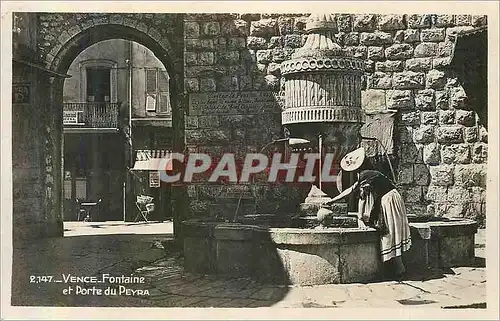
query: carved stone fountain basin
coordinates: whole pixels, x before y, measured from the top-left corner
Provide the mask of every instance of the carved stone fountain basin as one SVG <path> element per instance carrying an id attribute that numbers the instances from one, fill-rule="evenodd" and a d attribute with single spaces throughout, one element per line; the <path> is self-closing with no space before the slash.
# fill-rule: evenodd
<path id="1" fill-rule="evenodd" d="M 379 234 L 375 229 L 362 230 L 358 228 L 337 228 L 313 229 L 289 227 L 290 223 L 280 225 L 278 221 L 264 223 L 265 219 L 255 224 L 228 223 L 198 220 L 183 221 L 184 247 L 184 259 L 186 271 L 214 274 L 224 277 L 251 277 L 264 283 L 310 285 L 340 283 L 353 283 L 377 280 L 381 275 L 381 262 L 379 252 Z M 474 221 L 459 219 L 411 223 L 412 247 L 403 257 L 409 269 L 423 270 L 432 267 L 442 268 L 470 264 L 474 259 L 474 237 L 478 227 Z"/>

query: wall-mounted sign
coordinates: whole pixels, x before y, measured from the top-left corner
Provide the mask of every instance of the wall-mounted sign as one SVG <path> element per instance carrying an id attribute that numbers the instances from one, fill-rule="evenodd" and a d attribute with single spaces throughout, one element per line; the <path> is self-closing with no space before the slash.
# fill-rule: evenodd
<path id="1" fill-rule="evenodd" d="M 158 171 L 150 171 L 149 174 L 149 186 L 152 188 L 156 188 L 160 187 L 160 176 Z"/>
<path id="2" fill-rule="evenodd" d="M 190 115 L 209 115 L 222 114 L 226 115 L 235 114 L 249 114 L 264 113 L 281 112 L 281 108 L 279 104 L 279 100 L 273 92 L 267 91 L 243 91 L 241 92 L 221 92 L 199 93 L 194 93 L 189 95 L 189 111 Z"/>
<path id="3" fill-rule="evenodd" d="M 63 124 L 66 125 L 72 125 L 70 124 L 76 125 L 74 124 L 82 125 L 83 123 L 81 120 L 83 112 L 84 111 L 63 111 Z"/>
<path id="4" fill-rule="evenodd" d="M 29 103 L 30 101 L 30 86 L 28 85 L 13 85 L 12 88 L 12 103 Z"/>

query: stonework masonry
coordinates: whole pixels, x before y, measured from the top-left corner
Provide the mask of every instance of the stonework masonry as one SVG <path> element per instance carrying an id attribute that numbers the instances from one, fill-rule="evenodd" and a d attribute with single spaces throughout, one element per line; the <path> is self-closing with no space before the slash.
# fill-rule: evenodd
<path id="1" fill-rule="evenodd" d="M 34 36 L 28 38 L 32 54 L 26 56 L 38 65 L 63 74 L 80 51 L 100 40 L 123 38 L 139 42 L 151 49 L 168 70 L 173 83 L 172 94 L 173 150 L 181 152 L 205 152 L 215 156 L 229 151 L 240 155 L 257 151 L 270 140 L 281 137 L 282 87 L 284 82 L 279 65 L 304 44 L 306 22 L 309 14 L 224 14 L 108 13 L 36 13 L 35 25 L 30 27 Z M 406 200 L 409 214 L 473 217 L 484 225 L 487 151 L 487 130 L 479 124 L 479 115 L 474 111 L 485 106 L 470 106 L 469 95 L 450 64 L 453 58 L 458 33 L 487 25 L 487 16 L 419 14 L 396 15 L 354 14 L 335 14 L 335 39 L 344 51 L 364 60 L 366 77 L 363 82 L 362 107 L 368 112 L 397 110 L 395 143 L 399 186 Z M 53 222 L 57 233 L 40 232 L 44 234 L 61 234 L 59 213 L 60 143 L 60 129 L 55 125 L 61 116 L 57 106 L 62 102 L 62 82 L 51 84 L 52 99 L 43 106 L 53 106 L 49 119 L 36 128 L 46 139 L 42 155 L 33 147 L 25 154 L 37 160 L 20 166 L 22 172 L 28 167 L 37 168 L 27 180 L 43 180 L 41 187 L 49 186 L 44 198 L 41 191 L 33 190 L 35 202 L 42 202 L 47 210 L 21 220 L 25 223 Z M 196 184 L 172 190 L 172 203 L 178 216 L 174 222 L 196 216 L 220 216 L 232 220 L 242 186 L 206 184 L 206 177 L 200 177 Z M 297 187 L 256 184 L 242 199 L 240 213 L 271 213 L 295 211 L 305 196 Z M 47 94 L 42 85 L 49 83 L 41 76 L 33 76 L 39 87 L 31 86 L 33 98 Z M 27 110 L 12 122 L 19 129 L 31 111 Z M 210 102 L 212 97 L 223 97 L 214 103 L 198 104 L 193 114 L 193 100 Z M 14 176 L 14 187 L 24 184 L 21 178 Z M 23 212 L 26 208 L 17 207 L 14 214 Z M 20 152 L 15 157 L 29 158 Z M 29 106 L 36 110 L 38 101 Z M 24 203 L 19 196 L 15 202 Z"/>
<path id="2" fill-rule="evenodd" d="M 336 14 L 336 39 L 345 51 L 365 60 L 366 76 L 363 94 L 363 108 L 369 112 L 382 112 L 389 109 L 397 110 L 396 134 L 398 184 L 406 200 L 408 213 L 418 215 L 455 216 L 475 218 L 483 225 L 486 210 L 485 205 L 487 142 L 487 131 L 480 126 L 473 106 L 467 106 L 467 94 L 449 66 L 454 50 L 456 33 L 486 24 L 486 16 L 419 14 L 397 15 L 364 15 Z M 190 14 L 184 18 L 184 76 L 185 88 L 188 93 L 219 92 L 273 91 L 278 93 L 283 82 L 279 64 L 290 57 L 305 41 L 305 24 L 309 14 Z M 186 143 L 191 150 L 219 153 L 227 143 L 231 150 L 239 153 L 254 151 L 279 134 L 279 102 L 275 112 L 260 114 L 250 109 L 245 113 L 226 111 L 219 113 L 209 110 L 186 117 Z M 190 186 L 192 214 L 206 211 L 210 202 L 201 200 L 202 191 L 210 187 L 201 185 Z M 280 194 L 279 189 L 271 189 L 270 194 Z"/>

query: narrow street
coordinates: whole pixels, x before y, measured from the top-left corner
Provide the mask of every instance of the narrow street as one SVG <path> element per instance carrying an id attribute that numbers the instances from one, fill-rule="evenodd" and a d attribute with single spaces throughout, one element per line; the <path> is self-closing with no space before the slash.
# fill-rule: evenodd
<path id="1" fill-rule="evenodd" d="M 65 224 L 65 237 L 39 240 L 21 248 L 15 249 L 13 271 L 12 305 L 33 306 L 170 307 L 336 307 L 423 307 L 446 308 L 469 307 L 484 308 L 486 304 L 486 270 L 484 266 L 484 230 L 480 230 L 476 237 L 476 250 L 477 262 L 475 266 L 453 268 L 447 271 L 429 271 L 420 275 L 413 275 L 400 282 L 375 282 L 367 284 L 354 284 L 311 286 L 282 286 L 258 283 L 249 279 L 239 279 L 225 280 L 212 275 L 200 275 L 184 272 L 182 258 L 171 246 L 173 238 L 171 222 L 161 223 L 140 223 L 102 222 L 96 223 L 70 222 Z M 94 277 L 97 281 L 108 275 L 107 279 L 102 282 L 84 284 L 82 280 L 70 279 L 70 275 L 82 277 Z M 117 281 L 112 278 L 123 276 L 143 277 L 142 282 Z M 104 293 L 106 289 L 116 289 L 116 296 L 112 292 Z M 52 277 L 51 282 L 38 276 Z M 74 288 L 72 293 L 64 293 L 70 287 Z"/>

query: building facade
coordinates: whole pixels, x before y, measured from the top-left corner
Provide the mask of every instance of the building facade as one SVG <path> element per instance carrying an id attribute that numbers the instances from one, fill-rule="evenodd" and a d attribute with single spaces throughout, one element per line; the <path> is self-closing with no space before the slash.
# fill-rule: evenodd
<path id="1" fill-rule="evenodd" d="M 112 39 L 97 43 L 83 50 L 71 64 L 67 73 L 72 77 L 65 80 L 63 93 L 64 155 L 64 220 L 78 220 L 78 202 L 95 202 L 100 200 L 97 220 L 133 220 L 138 212 L 132 196 L 139 193 L 155 197 L 156 212 L 153 217 L 162 220 L 169 207 L 168 193 L 161 192 L 162 187 L 150 187 L 148 171 L 144 174 L 142 169 L 134 168 L 137 153 L 150 153 L 159 148 L 163 150 L 171 150 L 171 115 L 169 81 L 169 76 L 162 64 L 149 49 L 135 42 L 119 39 Z"/>

